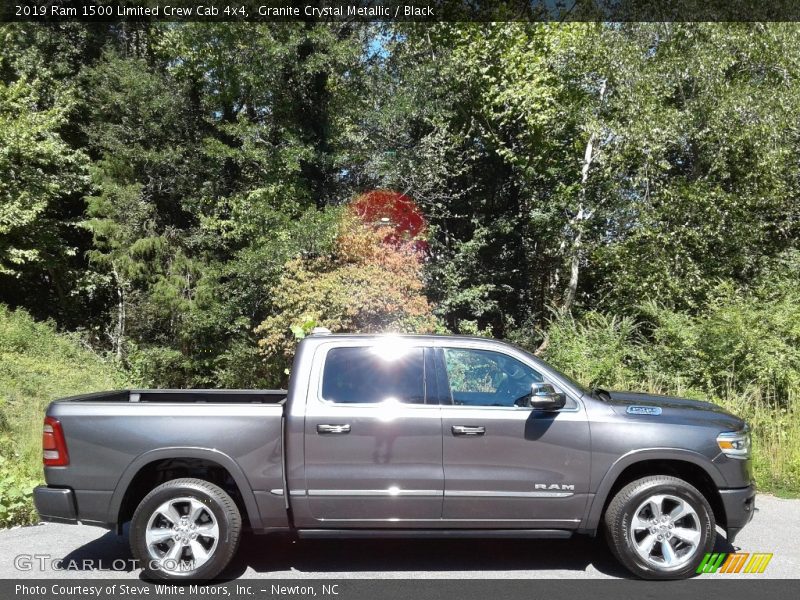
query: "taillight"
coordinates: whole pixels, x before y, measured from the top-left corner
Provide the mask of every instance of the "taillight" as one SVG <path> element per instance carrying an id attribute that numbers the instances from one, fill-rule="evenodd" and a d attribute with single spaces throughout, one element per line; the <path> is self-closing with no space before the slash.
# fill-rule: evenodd
<path id="1" fill-rule="evenodd" d="M 62 427 L 60 422 L 53 417 L 45 417 L 43 429 L 42 445 L 43 449 L 43 461 L 45 466 L 65 466 L 69 464 L 69 458 Z"/>

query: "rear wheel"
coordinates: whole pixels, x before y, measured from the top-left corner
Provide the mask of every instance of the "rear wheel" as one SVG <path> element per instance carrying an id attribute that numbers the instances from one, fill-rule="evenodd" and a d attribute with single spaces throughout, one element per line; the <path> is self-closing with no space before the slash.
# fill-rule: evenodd
<path id="1" fill-rule="evenodd" d="M 636 575 L 646 579 L 675 579 L 684 578 L 694 574 L 704 555 L 713 549 L 716 533 L 713 512 L 707 500 L 694 486 L 679 478 L 668 476 L 651 476 L 634 481 L 621 489 L 611 501 L 605 515 L 605 524 L 608 541 L 612 551 L 623 565 Z"/>
<path id="2" fill-rule="evenodd" d="M 152 490 L 141 502 L 134 513 L 130 530 L 131 550 L 142 566 L 145 576 L 156 579 L 212 579 L 227 566 L 237 549 L 241 530 L 241 516 L 234 502 L 228 494 L 217 486 L 200 479 L 185 478 L 166 482 Z"/>

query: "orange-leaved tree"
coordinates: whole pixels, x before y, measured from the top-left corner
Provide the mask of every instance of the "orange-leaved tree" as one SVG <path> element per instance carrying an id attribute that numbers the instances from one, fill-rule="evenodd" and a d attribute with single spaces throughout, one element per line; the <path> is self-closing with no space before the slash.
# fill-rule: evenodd
<path id="1" fill-rule="evenodd" d="M 329 255 L 307 258 L 296 258 L 286 263 L 282 278 L 273 294 L 275 312 L 256 328 L 260 346 L 266 360 L 278 367 L 287 367 L 299 340 L 315 326 L 324 326 L 335 332 L 364 332 L 428 333 L 441 330 L 441 326 L 424 294 L 420 254 L 413 244 L 386 244 L 383 233 L 361 222 L 351 211 L 343 214 L 333 252 Z"/>

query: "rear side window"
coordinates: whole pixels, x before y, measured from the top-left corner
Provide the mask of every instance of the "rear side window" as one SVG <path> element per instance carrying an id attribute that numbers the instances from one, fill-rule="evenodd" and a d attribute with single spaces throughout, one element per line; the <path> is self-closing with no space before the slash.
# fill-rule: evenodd
<path id="1" fill-rule="evenodd" d="M 344 347 L 331 349 L 327 354 L 322 381 L 322 397 L 330 402 L 353 404 L 395 402 L 422 404 L 425 400 L 424 358 L 422 348 L 392 349 L 388 353 L 385 348 L 371 347 Z"/>

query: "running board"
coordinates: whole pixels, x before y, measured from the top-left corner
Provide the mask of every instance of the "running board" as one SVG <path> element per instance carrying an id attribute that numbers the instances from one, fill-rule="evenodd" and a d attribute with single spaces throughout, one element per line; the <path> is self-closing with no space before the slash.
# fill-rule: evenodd
<path id="1" fill-rule="evenodd" d="M 572 537 L 573 531 L 556 529 L 300 529 L 296 531 L 299 538 L 310 539 L 340 539 L 344 538 L 355 539 L 374 538 L 433 539 L 476 538 L 495 539 L 499 538 L 510 539 L 566 539 Z"/>

